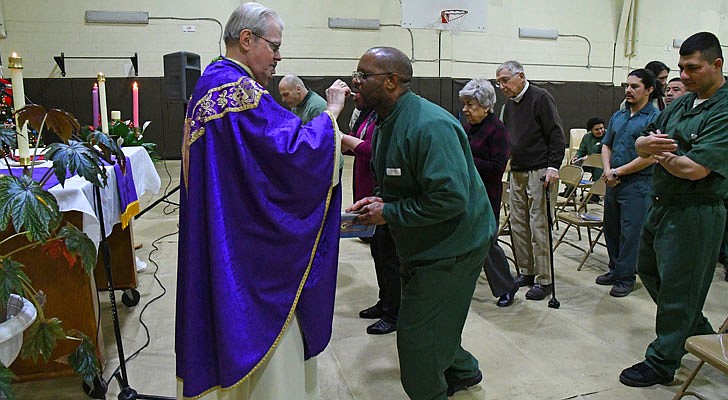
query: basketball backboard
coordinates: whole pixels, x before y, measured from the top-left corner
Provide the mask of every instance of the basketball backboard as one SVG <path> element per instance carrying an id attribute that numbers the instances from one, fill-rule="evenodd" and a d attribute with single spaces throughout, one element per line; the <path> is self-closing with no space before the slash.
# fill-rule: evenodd
<path id="1" fill-rule="evenodd" d="M 402 16 L 401 26 L 405 28 L 478 32 L 482 32 L 486 31 L 488 1 L 480 0 L 401 0 Z M 444 10 L 463 10 L 468 12 L 465 14 L 455 12 L 451 15 L 441 15 Z M 443 21 L 443 17 L 452 19 L 449 23 Z"/>

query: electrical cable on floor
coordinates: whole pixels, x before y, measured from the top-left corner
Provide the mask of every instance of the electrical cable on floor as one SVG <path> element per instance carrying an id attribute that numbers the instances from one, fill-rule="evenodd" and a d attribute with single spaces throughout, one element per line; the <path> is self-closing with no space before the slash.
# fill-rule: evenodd
<path id="1" fill-rule="evenodd" d="M 172 185 L 173 179 L 167 165 L 167 161 L 166 158 L 161 160 L 166 174 L 168 178 L 168 182 L 163 191 L 163 198 L 166 198 L 168 196 L 169 190 Z M 171 203 L 167 203 L 163 209 L 164 215 L 170 215 L 178 210 L 179 206 L 175 204 Z M 170 211 L 169 207 L 172 207 Z"/>
<path id="2" fill-rule="evenodd" d="M 148 256 L 148 260 L 155 265 L 155 269 L 153 273 L 153 277 L 157 282 L 162 290 L 162 293 L 153 298 L 148 302 L 145 305 L 142 309 L 139 315 L 139 321 L 145 331 L 146 339 L 144 344 L 125 359 L 126 363 L 137 357 L 143 350 L 149 346 L 150 342 L 150 334 L 148 326 L 143 322 L 143 315 L 147 308 L 149 306 L 156 301 L 164 296 L 167 292 L 166 288 L 162 283 L 158 277 L 157 274 L 159 270 L 159 264 L 151 257 L 155 252 L 159 251 L 158 242 L 163 239 L 179 234 L 179 229 L 174 232 L 170 233 L 161 236 L 153 241 L 152 241 L 151 246 L 153 247 Z M 118 366 L 110 375 L 106 381 L 107 387 L 114 377 L 120 370 L 121 366 Z"/>

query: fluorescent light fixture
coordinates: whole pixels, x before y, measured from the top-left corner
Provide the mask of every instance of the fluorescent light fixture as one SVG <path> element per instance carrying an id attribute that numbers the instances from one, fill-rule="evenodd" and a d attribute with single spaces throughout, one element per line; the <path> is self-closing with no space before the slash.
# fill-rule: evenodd
<path id="1" fill-rule="evenodd" d="M 372 30 L 380 30 L 380 19 L 360 19 L 342 18 L 328 17 L 328 28 L 349 29 Z"/>
<path id="2" fill-rule="evenodd" d="M 519 38 L 545 39 L 553 40 L 557 40 L 559 33 L 556 29 L 546 29 L 524 28 L 519 28 L 518 35 L 519 33 Z"/>
<path id="3" fill-rule="evenodd" d="M 672 47 L 675 48 L 680 48 L 684 40 L 682 39 L 680 39 L 674 38 L 672 42 Z"/>
<path id="4" fill-rule="evenodd" d="M 88 23 L 113 24 L 149 24 L 149 13 L 142 11 L 105 11 L 85 10 L 85 22 Z"/>

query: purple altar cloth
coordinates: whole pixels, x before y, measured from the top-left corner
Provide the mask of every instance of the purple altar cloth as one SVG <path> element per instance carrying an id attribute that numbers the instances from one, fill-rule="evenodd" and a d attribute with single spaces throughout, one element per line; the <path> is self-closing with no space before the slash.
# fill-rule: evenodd
<path id="1" fill-rule="evenodd" d="M 333 120 L 325 112 L 304 126 L 296 116 L 280 106 L 266 90 L 252 79 L 238 63 L 224 59 L 208 66 L 198 82 L 188 109 L 184 132 L 176 317 L 176 369 L 185 400 L 242 383 L 271 356 L 295 312 L 303 334 L 305 357 L 315 356 L 327 346 L 331 335 L 338 254 L 341 193 L 340 185 L 332 186 L 337 139 Z"/>

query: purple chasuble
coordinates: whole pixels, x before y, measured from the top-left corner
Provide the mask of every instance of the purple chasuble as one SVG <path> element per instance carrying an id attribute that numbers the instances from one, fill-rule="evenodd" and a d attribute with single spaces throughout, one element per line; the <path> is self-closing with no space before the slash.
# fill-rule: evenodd
<path id="1" fill-rule="evenodd" d="M 176 374 L 183 384 L 183 395 L 190 398 L 243 382 L 270 357 L 295 312 L 302 331 L 306 358 L 317 355 L 327 346 L 331 335 L 338 254 L 341 194 L 340 185 L 332 186 L 336 145 L 336 135 L 331 117 L 326 112 L 302 126 L 300 119 L 277 103 L 267 90 L 252 79 L 241 66 L 224 58 L 208 66 L 197 84 L 189 105 L 185 123 L 180 208 L 177 299 L 176 308 Z"/>

